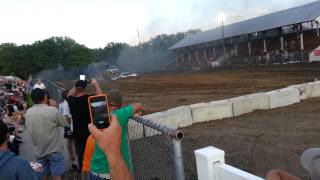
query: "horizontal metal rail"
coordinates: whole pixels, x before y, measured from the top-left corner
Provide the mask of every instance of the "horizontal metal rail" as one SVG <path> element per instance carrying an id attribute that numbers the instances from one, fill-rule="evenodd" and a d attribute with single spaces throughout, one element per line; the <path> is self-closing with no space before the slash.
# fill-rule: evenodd
<path id="1" fill-rule="evenodd" d="M 184 136 L 183 132 L 179 131 L 180 130 L 173 129 L 164 125 L 157 123 L 151 120 L 140 117 L 132 117 L 131 119 L 134 121 L 144 125 L 150 128 L 157 130 L 161 132 L 167 136 L 174 139 L 182 141 L 180 140 L 182 140 Z"/>

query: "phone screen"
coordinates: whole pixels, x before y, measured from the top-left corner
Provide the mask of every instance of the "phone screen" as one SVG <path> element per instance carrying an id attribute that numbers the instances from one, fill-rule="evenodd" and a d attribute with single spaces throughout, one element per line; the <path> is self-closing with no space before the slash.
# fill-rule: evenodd
<path id="1" fill-rule="evenodd" d="M 109 113 L 107 109 L 107 100 L 105 96 L 98 96 L 100 97 L 95 97 L 91 99 L 90 104 L 92 116 L 92 120 L 94 125 L 99 129 L 104 129 L 108 127 L 109 127 Z"/>

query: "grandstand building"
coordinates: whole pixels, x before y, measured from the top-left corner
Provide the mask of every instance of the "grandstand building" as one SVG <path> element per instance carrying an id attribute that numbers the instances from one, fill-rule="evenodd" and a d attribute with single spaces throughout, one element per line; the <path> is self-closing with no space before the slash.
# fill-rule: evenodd
<path id="1" fill-rule="evenodd" d="M 320 13 L 320 1 L 316 1 L 311 3 L 296 7 L 272 13 L 235 23 L 224 26 L 218 27 L 189 36 L 170 47 L 169 50 L 173 50 L 176 54 L 176 64 L 180 66 L 215 66 L 223 63 L 231 65 L 248 64 L 288 63 L 293 62 L 303 62 L 308 61 L 308 54 L 320 45 L 319 19 Z"/>

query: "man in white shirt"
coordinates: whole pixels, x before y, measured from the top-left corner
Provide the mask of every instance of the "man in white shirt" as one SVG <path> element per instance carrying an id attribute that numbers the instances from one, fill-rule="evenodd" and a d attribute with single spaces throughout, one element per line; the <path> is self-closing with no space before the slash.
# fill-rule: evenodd
<path id="1" fill-rule="evenodd" d="M 77 167 L 74 162 L 75 162 L 76 155 L 74 146 L 73 129 L 72 117 L 70 111 L 68 103 L 66 100 L 69 90 L 66 90 L 61 93 L 62 100 L 59 105 L 59 113 L 64 116 L 69 124 L 69 126 L 64 127 L 64 138 L 67 139 L 67 147 L 69 155 L 69 157 L 72 163 L 72 167 L 74 168 L 78 168 Z"/>

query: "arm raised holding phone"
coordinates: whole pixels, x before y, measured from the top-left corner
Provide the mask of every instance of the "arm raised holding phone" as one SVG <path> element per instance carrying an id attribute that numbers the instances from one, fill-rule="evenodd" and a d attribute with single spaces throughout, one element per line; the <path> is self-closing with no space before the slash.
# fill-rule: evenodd
<path id="1" fill-rule="evenodd" d="M 104 152 L 109 162 L 111 172 L 110 172 L 112 180 L 133 180 L 133 177 L 130 172 L 126 165 L 121 152 L 121 139 L 122 129 L 120 125 L 116 116 L 112 116 L 110 120 L 110 126 L 104 130 L 100 130 L 95 127 L 91 122 L 88 127 L 90 132 L 93 136 L 98 144 Z"/>

